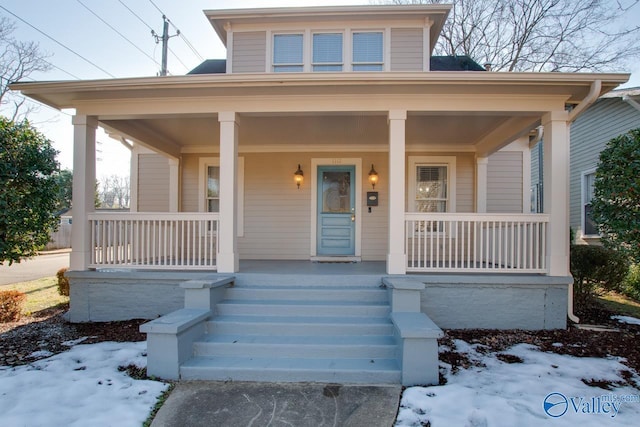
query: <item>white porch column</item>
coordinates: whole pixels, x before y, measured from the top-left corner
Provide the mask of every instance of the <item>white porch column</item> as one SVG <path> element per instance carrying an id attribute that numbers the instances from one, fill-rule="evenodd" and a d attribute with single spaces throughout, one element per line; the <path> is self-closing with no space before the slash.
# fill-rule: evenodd
<path id="1" fill-rule="evenodd" d="M 73 194 L 72 203 L 73 211 L 72 234 L 72 251 L 70 255 L 70 270 L 87 270 L 90 262 L 90 227 L 87 215 L 95 211 L 96 155 L 96 131 L 98 123 L 97 118 L 92 116 L 76 115 L 72 121 L 74 128 L 73 186 Z"/>
<path id="2" fill-rule="evenodd" d="M 239 259 L 237 249 L 237 176 L 238 150 L 238 124 L 235 112 L 219 112 L 218 117 L 220 124 L 220 207 L 219 211 L 220 221 L 218 233 L 219 245 L 219 252 L 217 258 L 218 271 L 225 273 L 237 272 L 239 268 Z"/>
<path id="3" fill-rule="evenodd" d="M 547 255 L 546 260 L 550 276 L 570 276 L 569 265 L 569 157 L 568 113 L 564 111 L 553 111 L 542 116 L 542 124 L 544 128 L 543 148 L 544 152 L 544 212 L 550 216 L 547 230 L 546 245 Z"/>
<path id="4" fill-rule="evenodd" d="M 488 157 L 477 157 L 476 160 L 476 213 L 487 213 L 487 195 L 488 187 L 487 175 L 488 163 Z"/>
<path id="5" fill-rule="evenodd" d="M 406 192 L 405 183 L 405 125 L 407 114 L 405 110 L 391 110 L 388 115 L 389 131 L 389 213 L 387 269 L 387 274 L 406 274 L 407 260 L 405 252 L 405 196 Z"/>
<path id="6" fill-rule="evenodd" d="M 179 202 L 179 159 L 170 158 L 168 159 L 169 171 L 169 212 L 178 212 Z"/>

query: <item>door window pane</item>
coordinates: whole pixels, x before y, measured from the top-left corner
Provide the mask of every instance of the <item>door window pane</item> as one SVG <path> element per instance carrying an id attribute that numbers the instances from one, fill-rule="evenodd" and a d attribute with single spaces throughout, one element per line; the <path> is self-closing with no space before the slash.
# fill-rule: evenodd
<path id="1" fill-rule="evenodd" d="M 220 170 L 218 166 L 208 166 L 207 169 L 207 212 L 219 212 L 219 170 Z"/>
<path id="2" fill-rule="evenodd" d="M 594 173 L 585 174 L 583 177 L 584 181 L 584 187 L 583 204 L 584 214 L 583 235 L 599 235 L 598 225 L 592 220 L 591 206 L 591 202 L 594 196 L 595 171 Z"/>
<path id="3" fill-rule="evenodd" d="M 353 71 L 383 71 L 383 32 L 365 32 L 363 33 L 353 33 L 353 54 L 352 67 Z"/>
<path id="4" fill-rule="evenodd" d="M 338 33 L 322 33 L 313 35 L 313 71 L 342 71 L 343 55 L 343 43 L 342 34 Z"/>
<path id="5" fill-rule="evenodd" d="M 351 213 L 350 196 L 350 172 L 322 172 L 322 209 L 323 213 Z"/>
<path id="6" fill-rule="evenodd" d="M 275 34 L 273 40 L 274 44 L 273 59 L 273 68 L 275 72 L 299 72 L 303 71 L 303 34 Z"/>

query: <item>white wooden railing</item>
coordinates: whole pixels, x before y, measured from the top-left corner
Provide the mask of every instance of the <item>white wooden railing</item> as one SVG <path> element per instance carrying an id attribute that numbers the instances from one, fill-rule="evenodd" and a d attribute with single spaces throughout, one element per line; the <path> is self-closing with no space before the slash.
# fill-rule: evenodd
<path id="1" fill-rule="evenodd" d="M 405 213 L 405 248 L 408 260 L 407 271 L 432 272 L 481 272 L 546 273 L 546 232 L 549 219 L 547 215 L 536 214 L 422 213 Z"/>
<path id="2" fill-rule="evenodd" d="M 174 269 L 202 269 L 215 270 L 218 250 L 218 238 L 219 214 L 207 213 L 94 213 L 89 215 L 91 242 L 90 268 L 120 267 L 131 268 Z"/>

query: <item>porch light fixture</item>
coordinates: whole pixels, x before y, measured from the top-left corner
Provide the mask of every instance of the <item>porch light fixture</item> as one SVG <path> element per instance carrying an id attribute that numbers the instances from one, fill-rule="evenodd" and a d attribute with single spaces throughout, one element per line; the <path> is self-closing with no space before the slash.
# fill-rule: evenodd
<path id="1" fill-rule="evenodd" d="M 375 185 L 377 184 L 378 180 L 378 174 L 374 168 L 374 167 L 373 163 L 371 166 L 371 170 L 370 170 L 368 175 L 369 179 L 369 181 L 371 184 L 373 189 L 375 189 Z"/>
<path id="2" fill-rule="evenodd" d="M 298 189 L 299 189 L 301 184 L 302 184 L 304 178 L 303 176 L 303 172 L 301 169 L 300 163 L 299 165 L 298 163 L 298 167 L 294 174 L 294 180 L 296 184 Z"/>

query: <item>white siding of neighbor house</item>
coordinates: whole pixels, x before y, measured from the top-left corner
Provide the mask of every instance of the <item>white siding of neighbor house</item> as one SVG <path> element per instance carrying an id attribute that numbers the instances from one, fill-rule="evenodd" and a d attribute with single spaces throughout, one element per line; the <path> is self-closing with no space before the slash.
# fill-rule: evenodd
<path id="1" fill-rule="evenodd" d="M 391 71 L 423 71 L 423 28 L 393 28 L 391 31 Z"/>
<path id="2" fill-rule="evenodd" d="M 311 158 L 360 158 L 362 163 L 361 177 L 362 185 L 362 194 L 357 206 L 362 216 L 361 256 L 364 261 L 385 259 L 387 250 L 388 196 L 388 152 L 292 153 L 244 153 L 240 150 L 245 162 L 244 189 L 244 235 L 237 240 L 241 259 L 302 259 L 309 259 L 311 240 Z M 456 203 L 458 212 L 472 212 L 474 204 L 474 158 L 472 153 L 444 153 L 448 155 L 456 155 Z M 198 211 L 198 171 L 200 154 L 189 154 L 182 157 L 182 211 Z M 366 204 L 366 191 L 376 191 L 379 195 L 379 205 L 369 213 Z M 368 173 L 372 163 L 379 175 L 379 183 L 374 190 L 368 182 Z M 304 182 L 298 191 L 292 176 L 299 163 L 304 173 Z M 411 155 L 430 156 L 442 156 L 442 153 L 422 153 L 410 152 Z M 203 154 L 202 157 L 211 157 L 217 154 Z"/>
<path id="3" fill-rule="evenodd" d="M 169 166 L 167 158 L 158 154 L 138 154 L 138 212 L 167 212 L 169 209 Z"/>
<path id="4" fill-rule="evenodd" d="M 255 32 L 237 32 L 233 34 L 233 45 L 232 72 L 236 73 L 257 72 L 265 72 L 266 50 L 266 31 L 257 31 Z"/>
<path id="5" fill-rule="evenodd" d="M 620 98 L 604 98 L 599 100 L 582 114 L 573 124 L 571 128 L 570 161 L 570 225 L 576 233 L 576 236 L 580 236 L 582 231 L 581 217 L 582 203 L 582 173 L 597 167 L 600 153 L 611 139 L 632 129 L 640 127 L 640 113 Z"/>
<path id="6" fill-rule="evenodd" d="M 489 161 L 487 169 L 487 212 L 492 213 L 522 213 L 523 179 L 523 156 L 521 151 L 506 151 L 495 153 L 489 157 Z"/>

